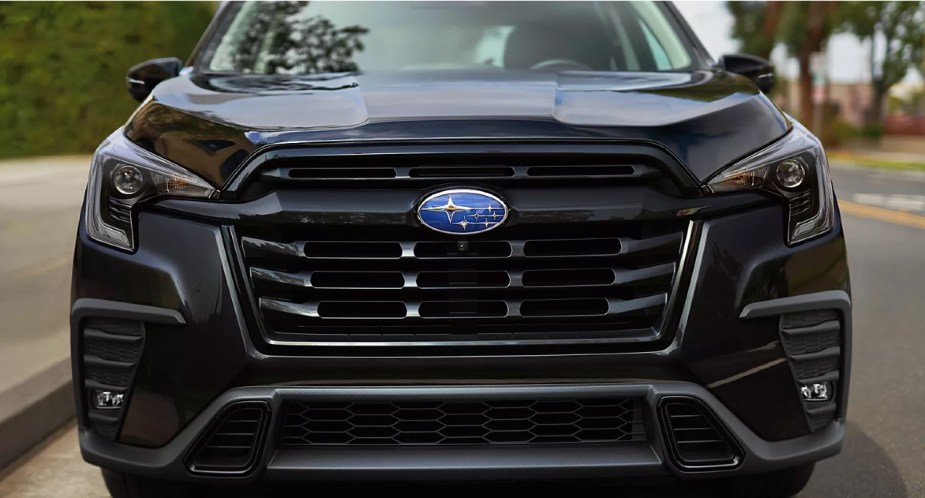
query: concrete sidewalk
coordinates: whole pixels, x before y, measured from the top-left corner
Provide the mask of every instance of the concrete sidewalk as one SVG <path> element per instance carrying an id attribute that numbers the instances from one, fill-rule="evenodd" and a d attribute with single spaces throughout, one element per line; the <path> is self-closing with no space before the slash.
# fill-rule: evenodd
<path id="1" fill-rule="evenodd" d="M 90 158 L 86 156 L 34 158 L 0 161 L 0 318 L 0 465 L 1 469 L 72 417 L 73 396 L 70 384 L 68 319 L 69 313 L 71 264 L 78 217 L 87 178 Z"/>

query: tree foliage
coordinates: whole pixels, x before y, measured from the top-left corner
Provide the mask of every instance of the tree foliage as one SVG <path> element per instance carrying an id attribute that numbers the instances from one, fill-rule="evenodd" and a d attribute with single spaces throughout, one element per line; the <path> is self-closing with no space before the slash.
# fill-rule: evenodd
<path id="1" fill-rule="evenodd" d="M 810 57 L 812 53 L 822 50 L 832 34 L 838 32 L 852 33 L 870 46 L 869 62 L 874 100 L 867 124 L 876 125 L 880 123 L 884 98 L 891 87 L 903 79 L 909 71 L 917 68 L 925 77 L 925 62 L 922 57 L 925 44 L 925 1 L 917 1 L 775 2 L 749 1 L 743 2 L 727 1 L 727 8 L 735 18 L 732 34 L 739 42 L 743 51 L 765 57 L 779 44 L 785 46 L 789 54 L 799 62 L 800 114 L 805 124 L 813 126 L 812 79 L 810 72 Z"/>
<path id="2" fill-rule="evenodd" d="M 885 2 L 867 1 L 852 1 L 844 4 L 840 10 L 841 29 L 851 33 L 868 43 L 870 75 L 874 99 L 873 108 L 868 117 L 868 124 L 879 124 L 882 120 L 883 103 L 888 90 L 905 78 L 909 71 L 922 62 L 925 37 L 925 3 L 918 1 L 889 1 Z"/>
<path id="3" fill-rule="evenodd" d="M 136 104 L 125 91 L 125 72 L 131 65 L 154 57 L 167 56 L 186 57 L 192 50 L 209 21 L 215 6 L 205 2 L 0 2 L 0 118 L 4 131 L 0 136 L 0 157 L 89 152 L 110 132 L 126 120 Z"/>

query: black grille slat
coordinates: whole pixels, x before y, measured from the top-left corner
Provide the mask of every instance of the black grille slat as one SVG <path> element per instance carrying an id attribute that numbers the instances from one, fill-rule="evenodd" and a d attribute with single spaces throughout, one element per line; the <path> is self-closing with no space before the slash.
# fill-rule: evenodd
<path id="1" fill-rule="evenodd" d="M 489 318 L 504 317 L 509 318 L 614 316 L 644 313 L 648 310 L 659 309 L 667 303 L 667 295 L 661 294 L 630 300 L 618 300 L 602 298 L 572 299 L 561 299 L 557 298 L 497 301 L 455 299 L 444 301 L 348 301 L 290 302 L 269 298 L 260 298 L 259 304 L 262 309 L 282 313 L 316 319 L 336 319 L 345 318 L 379 320 L 384 319 L 402 319 L 409 320 L 434 318 L 420 312 L 421 306 L 435 306 L 435 303 L 444 303 L 448 306 L 455 305 L 463 306 L 467 303 L 504 303 L 508 310 L 504 313 L 493 312 L 484 314 L 470 313 L 460 313 L 459 318 Z"/>
<path id="2" fill-rule="evenodd" d="M 390 155 L 371 155 L 353 156 L 348 160 L 322 156 L 313 158 L 310 166 L 297 159 L 275 160 L 276 166 L 265 167 L 260 174 L 260 181 L 274 187 L 297 187 L 307 182 L 314 184 L 359 184 L 366 188 L 387 187 L 396 185 L 425 186 L 448 180 L 488 181 L 521 185 L 545 185 L 550 181 L 578 183 L 597 182 L 610 182 L 622 184 L 652 180 L 662 176 L 657 168 L 639 162 L 620 160 L 615 161 L 611 156 L 598 156 L 591 154 L 543 155 L 525 154 L 487 155 L 479 154 L 438 156 Z"/>
<path id="3" fill-rule="evenodd" d="M 247 257 L 292 257 L 311 260 L 318 259 L 353 260 L 437 259 L 446 260 L 473 259 L 538 259 L 561 258 L 603 258 L 637 256 L 644 252 L 647 256 L 667 256 L 676 255 L 684 234 L 679 232 L 645 239 L 611 238 L 492 241 L 471 241 L 467 250 L 458 252 L 456 243 L 451 241 L 437 242 L 341 241 L 307 242 L 302 241 L 286 242 L 269 241 L 250 237 L 242 237 L 242 244 Z"/>
<path id="4" fill-rule="evenodd" d="M 316 289 L 334 292 L 341 290 L 351 290 L 384 291 L 405 290 L 407 294 L 416 291 L 443 291 L 457 289 L 500 290 L 528 292 L 554 288 L 559 296 L 571 289 L 579 291 L 586 287 L 635 287 L 648 285 L 663 289 L 670 281 L 675 269 L 674 263 L 631 270 L 615 268 L 532 269 L 516 271 L 494 270 L 468 270 L 384 271 L 336 270 L 304 271 L 293 273 L 256 267 L 250 268 L 250 274 L 256 285 L 263 283 L 275 285 L 291 286 L 305 290 Z"/>
<path id="5" fill-rule="evenodd" d="M 565 400 L 522 400 L 419 402 L 307 402 L 286 404 L 281 440 L 282 446 L 318 446 L 341 445 L 381 446 L 410 445 L 476 445 L 574 443 L 637 443 L 647 441 L 640 402 L 636 399 L 569 399 Z"/>

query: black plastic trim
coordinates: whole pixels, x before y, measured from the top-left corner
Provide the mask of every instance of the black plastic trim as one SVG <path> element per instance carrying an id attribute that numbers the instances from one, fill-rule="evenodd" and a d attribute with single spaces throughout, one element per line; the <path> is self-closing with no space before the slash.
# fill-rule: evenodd
<path id="1" fill-rule="evenodd" d="M 116 318 L 171 325 L 183 325 L 187 322 L 178 311 L 144 305 L 115 301 L 90 298 L 82 298 L 75 301 L 72 306 L 71 313 L 72 324 L 78 325 L 83 318 L 90 317 Z"/>
<path id="2" fill-rule="evenodd" d="M 112 318 L 159 324 L 174 325 L 185 325 L 186 321 L 179 311 L 145 305 L 93 298 L 80 298 L 73 302 L 71 309 L 71 356 L 74 397 L 77 410 L 77 417 L 78 425 L 82 427 L 86 426 L 88 421 L 88 405 L 85 393 L 87 386 L 82 382 L 86 379 L 82 372 L 84 356 L 81 345 L 82 338 L 81 329 L 81 324 L 84 319 L 91 318 Z M 125 389 L 114 389 L 121 392 Z"/>
<path id="3" fill-rule="evenodd" d="M 202 432 L 185 459 L 191 473 L 202 475 L 227 476 L 246 476 L 256 470 L 256 466 L 266 441 L 270 408 L 266 402 L 259 402 L 244 401 L 228 404 L 214 418 L 207 429 Z M 251 457 L 245 468 L 234 470 L 223 470 L 208 468 L 197 468 L 195 462 L 197 454 L 202 450 L 208 440 L 220 426 L 226 417 L 236 410 L 254 408 L 260 409 L 262 416 L 258 423 L 259 427 L 255 435 L 255 442 Z"/>
<path id="4" fill-rule="evenodd" d="M 852 356 L 852 307 L 851 298 L 847 291 L 839 290 L 831 290 L 747 304 L 740 313 L 740 319 L 752 319 L 777 316 L 789 313 L 831 309 L 840 312 L 843 329 L 840 372 L 841 384 L 840 395 L 836 401 L 838 409 L 837 418 L 844 419 L 847 415 L 847 406 Z"/>
<path id="5" fill-rule="evenodd" d="M 669 456 L 674 464 L 685 471 L 698 472 L 711 471 L 737 468 L 741 465 L 744 453 L 741 446 L 725 425 L 718 418 L 708 406 L 697 398 L 685 396 L 665 396 L 660 399 L 658 405 L 658 414 L 663 437 L 665 438 Z M 667 404 L 672 403 L 686 403 L 698 406 L 704 416 L 713 424 L 719 435 L 736 455 L 730 462 L 724 464 L 692 465 L 685 463 L 672 433 L 669 420 L 670 416 L 667 411 Z"/>

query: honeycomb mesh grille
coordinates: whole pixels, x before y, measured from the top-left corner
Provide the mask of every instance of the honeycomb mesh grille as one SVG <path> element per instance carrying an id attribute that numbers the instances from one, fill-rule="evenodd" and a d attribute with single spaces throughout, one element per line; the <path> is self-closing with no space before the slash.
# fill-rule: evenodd
<path id="1" fill-rule="evenodd" d="M 636 399 L 609 399 L 600 399 L 477 401 L 397 402 L 386 403 L 320 402 L 290 403 L 286 408 L 282 438 L 283 446 L 328 445 L 465 445 L 641 442 L 646 440 L 640 401 Z"/>

